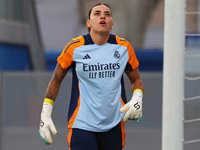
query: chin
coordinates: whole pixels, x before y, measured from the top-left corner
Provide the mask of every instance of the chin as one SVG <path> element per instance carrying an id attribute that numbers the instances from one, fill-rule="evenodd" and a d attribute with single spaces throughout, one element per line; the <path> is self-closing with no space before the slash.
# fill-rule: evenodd
<path id="1" fill-rule="evenodd" d="M 98 32 L 103 33 L 110 33 L 110 30 L 101 30 Z"/>

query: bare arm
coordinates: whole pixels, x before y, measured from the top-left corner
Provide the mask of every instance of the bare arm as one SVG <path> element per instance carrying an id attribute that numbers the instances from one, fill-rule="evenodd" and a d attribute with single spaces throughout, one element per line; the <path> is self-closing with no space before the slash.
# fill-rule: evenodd
<path id="1" fill-rule="evenodd" d="M 131 83 L 131 88 L 132 92 L 136 89 L 141 89 L 143 92 L 144 88 L 143 90 L 143 84 L 141 79 L 140 76 L 138 68 L 135 69 L 135 70 L 128 72 L 126 72 L 127 75 Z"/>
<path id="2" fill-rule="evenodd" d="M 51 79 L 46 90 L 45 94 L 45 98 L 48 98 L 54 101 L 55 101 L 56 98 L 58 94 L 62 81 L 67 73 L 68 70 L 63 69 L 59 63 L 57 63 L 57 64 Z"/>

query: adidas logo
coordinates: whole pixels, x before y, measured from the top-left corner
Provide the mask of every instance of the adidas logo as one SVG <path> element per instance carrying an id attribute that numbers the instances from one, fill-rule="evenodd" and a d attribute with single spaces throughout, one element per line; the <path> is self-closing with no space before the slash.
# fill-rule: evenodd
<path id="1" fill-rule="evenodd" d="M 82 58 L 85 59 L 91 59 L 91 57 L 87 54 Z"/>

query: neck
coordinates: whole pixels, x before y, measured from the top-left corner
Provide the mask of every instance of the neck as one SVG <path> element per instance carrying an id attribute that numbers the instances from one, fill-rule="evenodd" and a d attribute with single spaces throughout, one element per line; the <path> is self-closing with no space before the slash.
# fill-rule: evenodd
<path id="1" fill-rule="evenodd" d="M 108 40 L 110 36 L 110 35 L 109 31 L 108 33 L 94 33 L 92 30 L 90 33 L 92 39 L 94 43 L 98 45 L 102 45 L 106 43 L 107 43 Z"/>

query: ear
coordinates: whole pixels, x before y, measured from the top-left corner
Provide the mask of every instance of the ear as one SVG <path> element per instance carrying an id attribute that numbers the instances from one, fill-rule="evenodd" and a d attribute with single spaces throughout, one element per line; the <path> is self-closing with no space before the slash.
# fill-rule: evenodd
<path id="1" fill-rule="evenodd" d="M 113 28 L 113 21 L 111 25 L 111 31 Z"/>
<path id="2" fill-rule="evenodd" d="M 90 20 L 87 20 L 86 24 L 88 25 L 86 26 L 90 28 L 91 26 Z"/>

